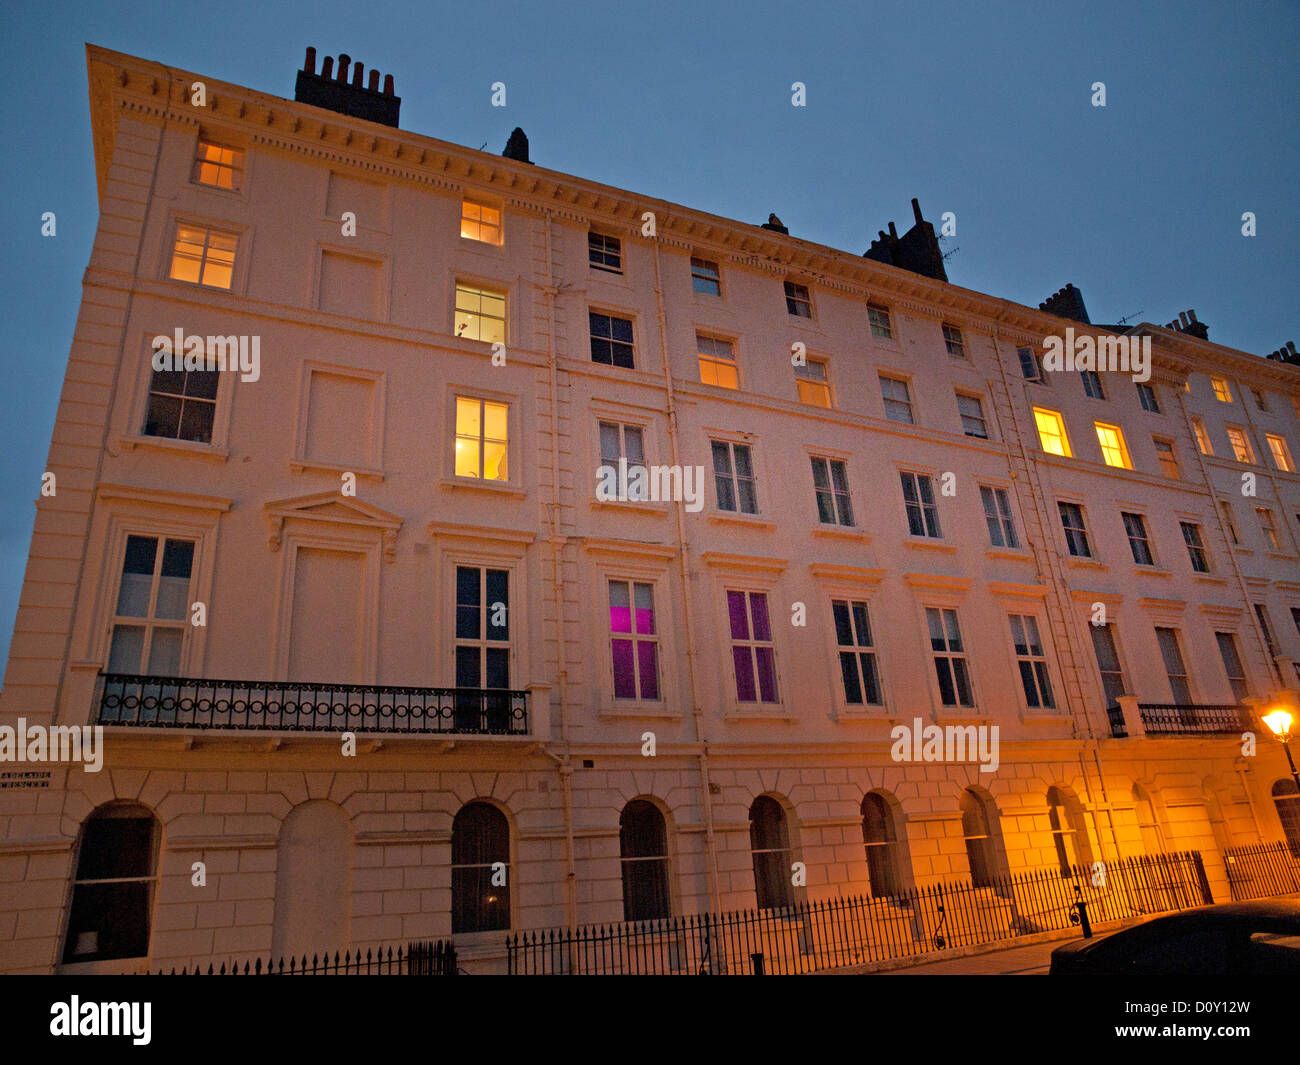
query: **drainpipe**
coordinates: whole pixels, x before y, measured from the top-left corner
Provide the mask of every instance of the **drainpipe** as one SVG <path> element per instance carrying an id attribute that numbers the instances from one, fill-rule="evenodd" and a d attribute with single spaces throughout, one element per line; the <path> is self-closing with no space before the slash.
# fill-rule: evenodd
<path id="1" fill-rule="evenodd" d="M 555 337 L 555 302 L 558 292 L 553 275 L 552 240 L 552 212 L 548 209 L 545 213 L 546 284 L 543 290 L 547 300 L 547 348 L 551 426 L 551 473 L 553 500 L 543 503 L 550 544 L 556 632 L 557 680 L 559 702 L 558 729 L 562 755 L 556 755 L 544 746 L 542 751 L 555 763 L 560 780 L 565 828 L 566 854 L 565 904 L 567 925 L 571 929 L 577 925 L 576 868 L 571 793 L 572 767 L 568 740 L 567 717 L 567 673 L 565 651 L 563 579 L 561 553 L 564 539 L 562 534 L 558 450 L 558 372 Z"/>
<path id="2" fill-rule="evenodd" d="M 706 836 L 708 889 L 712 912 L 720 911 L 717 863 L 708 761 L 708 743 L 698 691 L 696 658 L 698 653 L 694 636 L 690 582 L 690 551 L 686 531 L 683 500 L 677 500 L 674 507 L 679 545 L 679 574 L 682 592 L 684 635 L 695 738 L 699 744 L 699 765 Z M 667 339 L 667 322 L 662 287 L 660 244 L 655 240 L 655 289 L 658 325 L 664 373 L 671 463 L 682 471 L 682 479 L 685 484 L 685 472 L 680 463 L 677 427 L 677 414 Z"/>

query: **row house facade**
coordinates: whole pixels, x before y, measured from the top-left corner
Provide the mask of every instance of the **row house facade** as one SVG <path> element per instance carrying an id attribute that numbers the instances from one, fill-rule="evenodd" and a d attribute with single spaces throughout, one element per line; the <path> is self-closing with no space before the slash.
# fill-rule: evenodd
<path id="1" fill-rule="evenodd" d="M 452 935 L 471 969 L 500 966 L 504 930 L 764 906 L 1179 849 L 1201 850 L 1216 897 L 1226 897 L 1223 849 L 1300 833 L 1285 757 L 1252 716 L 1265 706 L 1300 708 L 1300 367 L 1215 345 L 1194 315 L 1167 326 L 1093 327 L 1060 292 L 1038 310 L 958 287 L 943 277 L 789 236 L 534 166 L 517 137 L 502 157 L 398 130 L 393 92 L 308 60 L 293 101 L 91 46 L 88 67 L 100 217 L 60 402 L 0 706 L 0 726 L 103 726 L 102 769 L 66 762 L 0 764 L 0 971 L 135 971 L 206 959 L 333 950 Z M 1150 341 L 1150 377 L 1051 368 L 1044 345 L 1066 333 Z M 892 730 L 916 724 L 970 727 L 996 739 L 986 758 L 912 760 Z M 157 360 L 190 337 L 216 338 L 232 369 Z M 918 209 L 915 229 L 872 248 L 934 239 Z"/>

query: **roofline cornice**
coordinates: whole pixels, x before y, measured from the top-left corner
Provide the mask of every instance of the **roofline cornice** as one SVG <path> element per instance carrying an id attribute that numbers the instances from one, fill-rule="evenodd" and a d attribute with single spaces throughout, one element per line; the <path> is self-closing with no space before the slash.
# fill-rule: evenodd
<path id="1" fill-rule="evenodd" d="M 663 200 L 305 104 L 88 44 L 87 63 L 97 171 L 102 198 L 117 110 L 128 110 L 161 121 L 236 126 L 252 143 L 455 193 L 467 188 L 494 193 L 512 208 L 579 224 L 595 223 L 618 230 L 629 239 L 652 241 L 686 253 L 705 252 L 741 266 L 779 276 L 792 275 L 855 298 L 873 299 L 927 319 L 945 320 L 1019 344 L 1035 344 L 1072 326 L 1077 334 L 1113 335 L 1107 330 L 1054 316 L 1038 309 L 903 270 L 851 253 Z M 1177 370 L 1176 359 L 1188 359 L 1197 367 L 1230 365 L 1239 372 L 1262 375 L 1297 388 L 1300 369 L 1144 323 L 1139 329 L 1151 333 L 1159 362 Z M 198 80 L 204 83 L 208 106 L 200 110 L 189 103 L 190 86 Z M 641 237 L 644 213 L 654 213 L 656 236 Z"/>

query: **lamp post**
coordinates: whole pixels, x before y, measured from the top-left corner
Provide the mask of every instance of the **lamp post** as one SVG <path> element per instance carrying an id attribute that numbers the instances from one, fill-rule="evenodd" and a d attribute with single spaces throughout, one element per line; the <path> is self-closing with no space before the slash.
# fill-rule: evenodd
<path id="1" fill-rule="evenodd" d="M 1300 795 L 1300 777 L 1289 747 L 1290 731 L 1293 720 L 1291 713 L 1279 707 L 1261 719 L 1282 745 L 1287 757 L 1292 777 L 1297 789 L 1297 794 Z"/>

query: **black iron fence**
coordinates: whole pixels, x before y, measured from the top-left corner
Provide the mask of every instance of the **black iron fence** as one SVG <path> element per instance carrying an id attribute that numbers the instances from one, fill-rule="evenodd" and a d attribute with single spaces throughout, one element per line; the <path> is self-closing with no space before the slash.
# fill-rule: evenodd
<path id="1" fill-rule="evenodd" d="M 1084 901 L 1093 925 L 1212 903 L 1200 853 L 1188 851 L 1123 859 L 1099 867 L 1079 866 L 995 877 L 984 885 L 956 882 L 909 890 L 889 897 L 854 896 L 804 903 L 780 909 L 750 910 L 517 933 L 508 937 L 508 971 L 512 974 L 708 974 L 747 973 L 792 974 L 925 954 L 954 947 L 1006 940 L 1039 932 L 1065 929 L 1078 922 L 1076 901 Z"/>
<path id="2" fill-rule="evenodd" d="M 159 971 L 153 975 L 456 975 L 458 971 L 453 941 L 438 941 L 408 944 L 404 952 L 402 947 L 351 952 L 296 957 L 238 962 L 201 964 L 173 969 L 166 973 Z"/>
<path id="3" fill-rule="evenodd" d="M 1149 735 L 1237 735 L 1255 728 L 1245 707 L 1235 704 L 1143 704 L 1137 706 L 1145 732 Z"/>
<path id="4" fill-rule="evenodd" d="M 527 690 L 371 686 L 175 678 L 125 674 L 103 674 L 94 724 L 176 728 L 335 732 L 527 735 L 529 728 Z"/>
<path id="5" fill-rule="evenodd" d="M 1229 848 L 1223 853 L 1232 900 L 1238 901 L 1300 892 L 1300 856 L 1283 842 Z"/>

